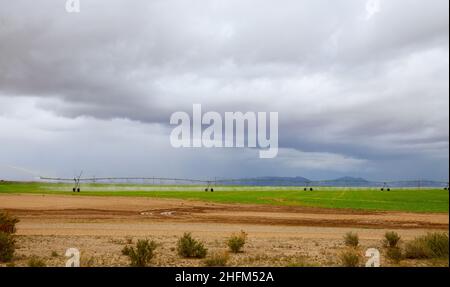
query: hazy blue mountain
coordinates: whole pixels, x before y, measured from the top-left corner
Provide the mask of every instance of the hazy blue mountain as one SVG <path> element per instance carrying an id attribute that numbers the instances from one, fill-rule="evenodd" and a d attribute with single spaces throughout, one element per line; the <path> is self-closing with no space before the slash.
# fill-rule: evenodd
<path id="1" fill-rule="evenodd" d="M 321 182 L 323 183 L 318 185 L 327 186 L 346 187 L 346 186 L 350 187 L 357 186 L 374 186 L 375 184 L 365 179 L 346 176 L 347 177 L 343 177 L 332 180 L 325 180 Z"/>
<path id="2" fill-rule="evenodd" d="M 220 184 L 231 185 L 237 185 L 268 186 L 303 186 L 307 184 L 310 180 L 306 178 L 302 177 L 282 177 L 264 176 L 266 177 L 244 178 L 229 181 L 225 179 L 222 183 L 219 179 Z"/>
<path id="3" fill-rule="evenodd" d="M 226 180 L 222 181 L 218 178 L 218 183 L 222 185 L 267 186 L 319 186 L 342 187 L 382 187 L 385 182 L 370 181 L 364 178 L 347 176 L 329 180 L 311 180 L 300 176 L 292 177 L 263 176 L 265 177 L 245 178 L 230 180 Z M 387 182 L 387 187 L 426 187 L 443 188 L 447 186 L 447 183 L 427 180 L 410 180 L 408 181 L 397 181 Z"/>

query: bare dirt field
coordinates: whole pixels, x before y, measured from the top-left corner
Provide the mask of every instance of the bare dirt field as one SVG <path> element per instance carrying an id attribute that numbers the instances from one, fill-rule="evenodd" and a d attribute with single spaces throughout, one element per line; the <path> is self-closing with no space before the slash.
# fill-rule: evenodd
<path id="1" fill-rule="evenodd" d="M 243 253 L 231 256 L 229 266 L 301 266 L 305 265 L 334 266 L 339 265 L 339 253 L 345 249 L 342 238 L 346 232 L 353 231 L 359 234 L 362 254 L 365 249 L 372 247 L 379 248 L 383 254 L 382 239 L 386 231 L 395 230 L 402 236 L 403 242 L 431 231 L 449 231 L 449 214 L 389 212 L 365 212 L 353 210 L 234 204 L 222 204 L 170 199 L 119 197 L 66 196 L 56 195 L 0 195 L 0 209 L 7 210 L 21 220 L 17 227 L 18 245 L 16 265 L 25 265 L 30 256 L 37 256 L 43 259 L 48 266 L 64 266 L 66 249 L 73 247 L 78 248 L 82 254 L 82 266 L 128 266 L 128 259 L 121 254 L 121 250 L 126 244 L 139 238 L 155 239 L 160 244 L 153 265 L 160 266 L 202 266 L 202 260 L 188 260 L 179 258 L 175 251 L 177 239 L 185 232 L 192 232 L 193 236 L 205 242 L 206 247 L 211 251 L 221 251 L 226 249 L 225 239 L 235 232 L 242 230 L 248 233 L 248 242 Z M 403 261 L 401 265 L 423 266 L 444 263 L 424 261 Z M 392 265 L 389 261 L 382 259 L 382 265 Z"/>

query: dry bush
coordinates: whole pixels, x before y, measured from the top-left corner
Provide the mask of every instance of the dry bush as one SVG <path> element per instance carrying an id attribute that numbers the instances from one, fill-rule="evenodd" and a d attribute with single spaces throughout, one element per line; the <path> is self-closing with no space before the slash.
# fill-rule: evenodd
<path id="1" fill-rule="evenodd" d="M 193 238 L 192 237 L 190 233 L 185 233 L 178 241 L 177 245 L 177 249 L 178 255 L 184 258 L 205 258 L 207 254 L 207 249 L 205 248 L 203 243 L 198 241 Z"/>
<path id="2" fill-rule="evenodd" d="M 346 246 L 351 247 L 357 247 L 359 244 L 359 237 L 357 233 L 349 232 L 345 234 L 344 238 L 344 242 Z"/>
<path id="3" fill-rule="evenodd" d="M 20 220 L 4 212 L 0 212 L 0 262 L 9 262 L 13 259 L 15 251 L 15 242 L 13 234 L 16 232 L 16 225 Z"/>
<path id="4" fill-rule="evenodd" d="M 347 249 L 347 250 L 341 253 L 340 256 L 341 265 L 344 267 L 358 267 L 360 264 L 362 256 L 361 255 L 357 250 L 351 249 Z"/>
<path id="5" fill-rule="evenodd" d="M 29 259 L 27 264 L 29 268 L 30 267 L 38 268 L 41 267 L 46 267 L 46 263 L 41 259 L 35 256 L 34 256 Z"/>
<path id="6" fill-rule="evenodd" d="M 14 238 L 11 234 L 0 231 L 0 262 L 9 262 L 13 259 L 15 251 L 15 242 Z"/>
<path id="7" fill-rule="evenodd" d="M 425 241 L 429 249 L 431 250 L 432 258 L 449 258 L 449 237 L 447 233 L 440 233 L 436 232 L 434 233 L 428 233 L 424 238 Z"/>
<path id="8" fill-rule="evenodd" d="M 4 212 L 0 212 L 0 232 L 8 233 L 9 234 L 13 234 L 16 232 L 16 228 L 15 226 L 19 221 L 19 219 L 10 215 L 9 214 Z"/>
<path id="9" fill-rule="evenodd" d="M 430 259 L 449 258 L 449 238 L 447 233 L 437 233 L 429 233 L 426 235 L 416 238 L 412 241 L 406 243 L 405 248 L 405 258 L 412 259 Z"/>
<path id="10" fill-rule="evenodd" d="M 388 247 L 386 255 L 389 260 L 396 264 L 397 264 L 403 259 L 403 255 L 401 249 L 398 247 Z"/>
<path id="11" fill-rule="evenodd" d="M 246 242 L 247 234 L 243 231 L 242 230 L 239 234 L 235 234 L 230 237 L 227 241 L 227 244 L 231 252 L 236 253 L 237 253 L 241 252 Z"/>
<path id="12" fill-rule="evenodd" d="M 226 252 L 214 252 L 216 253 L 212 253 L 209 257 L 204 260 L 204 265 L 208 267 L 224 267 L 226 266 L 229 259 L 229 254 Z"/>
<path id="13" fill-rule="evenodd" d="M 92 256 L 88 256 L 87 254 L 82 252 L 80 258 L 80 266 L 83 267 L 93 267 L 99 264 L 100 263 L 99 261 L 98 263 L 96 258 Z"/>
<path id="14" fill-rule="evenodd" d="M 154 256 L 154 252 L 158 245 L 156 242 L 147 240 L 138 240 L 138 241 L 135 247 L 131 246 L 125 246 L 123 250 L 122 249 L 122 254 L 128 256 L 131 262 L 130 265 L 136 267 L 145 267 L 149 265 Z"/>
<path id="15" fill-rule="evenodd" d="M 389 232 L 386 232 L 384 236 L 385 237 L 384 241 L 384 245 L 387 247 L 391 247 L 392 248 L 397 247 L 398 243 L 399 243 L 401 238 L 398 233 L 397 233 L 393 231 Z"/>
<path id="16" fill-rule="evenodd" d="M 302 256 L 302 257 L 295 258 L 291 259 L 289 263 L 285 266 L 288 267 L 316 267 L 321 266 L 316 263 L 313 263 L 308 260 L 308 258 Z"/>

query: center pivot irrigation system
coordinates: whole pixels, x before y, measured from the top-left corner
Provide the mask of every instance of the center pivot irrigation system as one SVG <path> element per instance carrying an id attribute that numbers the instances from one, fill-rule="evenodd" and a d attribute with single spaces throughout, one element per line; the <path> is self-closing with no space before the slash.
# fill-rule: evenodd
<path id="1" fill-rule="evenodd" d="M 81 172 L 79 176 L 72 178 L 62 178 L 44 177 L 40 177 L 41 180 L 60 182 L 74 182 L 73 192 L 80 192 L 81 190 L 80 186 L 82 182 L 84 183 L 88 183 L 109 182 L 107 183 L 118 182 L 126 183 L 135 182 L 139 182 L 147 184 L 151 184 L 155 185 L 169 182 L 176 184 L 183 183 L 187 184 L 191 184 L 206 185 L 205 192 L 209 191 L 214 192 L 214 187 L 219 182 L 224 182 L 224 180 L 210 180 L 188 179 L 176 178 L 154 177 L 99 177 L 83 178 L 81 177 L 83 172 Z"/>
<path id="2" fill-rule="evenodd" d="M 324 187 L 365 187 L 378 188 L 382 191 L 390 191 L 394 187 L 414 187 L 418 188 L 425 187 L 424 182 L 420 180 L 414 181 L 405 181 L 379 182 L 373 181 L 363 184 L 359 181 L 351 180 L 340 181 L 338 185 L 336 180 L 330 180 L 314 181 L 310 180 L 298 181 L 286 178 L 256 178 L 234 179 L 221 179 L 207 180 L 179 178 L 153 177 L 90 177 L 82 178 L 83 171 L 78 176 L 71 178 L 40 177 L 41 180 L 57 182 L 74 182 L 73 192 L 81 192 L 81 183 L 96 183 L 100 182 L 109 183 L 137 183 L 154 185 L 173 184 L 178 184 L 205 185 L 204 192 L 214 192 L 214 188 L 218 185 L 232 185 L 265 186 L 302 186 L 305 191 L 314 191 L 315 188 Z M 449 182 L 438 182 L 445 190 L 449 190 Z"/>

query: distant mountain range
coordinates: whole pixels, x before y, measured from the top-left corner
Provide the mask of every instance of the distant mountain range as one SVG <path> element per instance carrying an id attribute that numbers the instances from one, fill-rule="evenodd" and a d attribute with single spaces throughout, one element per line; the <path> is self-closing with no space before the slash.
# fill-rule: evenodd
<path id="1" fill-rule="evenodd" d="M 347 176 L 329 180 L 311 180 L 304 177 L 296 176 L 298 177 L 280 177 L 267 176 L 263 177 L 246 178 L 230 180 L 224 179 L 223 180 L 219 179 L 217 181 L 225 185 L 235 185 L 268 186 L 317 186 L 350 187 L 379 187 L 384 186 L 385 182 L 371 181 L 361 178 Z M 408 180 L 406 181 L 390 181 L 385 183 L 390 187 L 447 187 L 448 183 L 447 182 L 443 182 L 427 180 Z"/>

